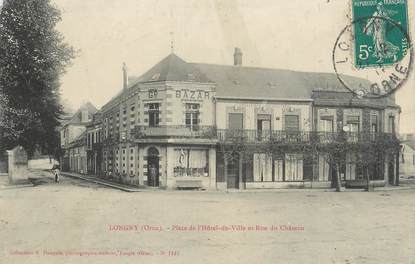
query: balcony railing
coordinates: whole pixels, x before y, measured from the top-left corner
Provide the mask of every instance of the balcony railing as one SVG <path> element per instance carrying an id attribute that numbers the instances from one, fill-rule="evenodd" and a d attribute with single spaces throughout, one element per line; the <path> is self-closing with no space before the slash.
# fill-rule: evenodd
<path id="1" fill-rule="evenodd" d="M 131 137 L 136 139 L 145 138 L 157 137 L 158 138 L 195 138 L 216 139 L 216 129 L 212 126 L 158 126 L 154 127 L 144 126 L 136 126 L 131 132 Z"/>
<path id="2" fill-rule="evenodd" d="M 217 129 L 217 135 L 219 142 L 240 142 L 242 141 L 248 143 L 261 143 L 271 142 L 284 144 L 285 143 L 319 143 L 348 142 L 352 143 L 355 142 L 372 142 L 382 140 L 393 140 L 397 138 L 394 134 L 382 133 L 352 132 L 329 132 L 307 131 L 270 131 L 248 130 L 241 130 Z"/>
<path id="3" fill-rule="evenodd" d="M 249 130 L 241 130 L 221 129 L 217 129 L 217 135 L 219 142 L 242 141 L 249 143 L 264 142 L 268 142 L 268 141 L 293 143 L 310 142 L 310 132 L 288 131 L 271 131 Z"/>
<path id="4" fill-rule="evenodd" d="M 161 138 L 191 138 L 210 139 L 217 140 L 222 143 L 242 142 L 247 143 L 264 143 L 271 142 L 284 144 L 297 143 L 319 143 L 324 144 L 336 142 L 348 142 L 352 143 L 367 142 L 372 142 L 382 140 L 396 140 L 395 134 L 381 133 L 355 132 L 330 132 L 308 131 L 271 131 L 251 130 L 217 129 L 212 126 L 159 126 L 155 127 L 143 126 L 137 126 L 131 130 L 130 139 Z"/>

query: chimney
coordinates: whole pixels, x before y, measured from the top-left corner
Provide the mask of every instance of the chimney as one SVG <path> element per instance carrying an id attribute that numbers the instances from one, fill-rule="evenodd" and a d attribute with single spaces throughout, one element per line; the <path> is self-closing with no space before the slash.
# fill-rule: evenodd
<path id="1" fill-rule="evenodd" d="M 242 56 L 243 54 L 240 48 L 236 47 L 235 46 L 234 55 L 234 66 L 242 66 Z"/>
<path id="2" fill-rule="evenodd" d="M 123 89 L 127 89 L 128 85 L 128 76 L 126 63 L 124 61 L 122 69 L 123 73 Z"/>

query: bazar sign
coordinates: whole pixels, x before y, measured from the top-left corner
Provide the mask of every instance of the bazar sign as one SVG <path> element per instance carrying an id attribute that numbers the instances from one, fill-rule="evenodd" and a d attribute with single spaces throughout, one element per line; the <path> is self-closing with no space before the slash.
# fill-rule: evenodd
<path id="1" fill-rule="evenodd" d="M 183 90 L 176 90 L 176 98 L 193 100 L 197 100 L 210 99 L 210 93 L 209 91 L 205 91 L 199 90 L 197 91 L 185 89 L 181 89 Z"/>

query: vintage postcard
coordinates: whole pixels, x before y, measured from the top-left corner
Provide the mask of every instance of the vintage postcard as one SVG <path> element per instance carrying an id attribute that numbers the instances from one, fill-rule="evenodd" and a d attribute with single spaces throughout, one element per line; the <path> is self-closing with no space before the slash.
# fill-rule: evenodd
<path id="1" fill-rule="evenodd" d="M 43 263 L 182 263 L 415 264 L 415 73 L 414 67 L 415 3 L 411 0 L 123 0 L 0 0 L 0 264 Z"/>

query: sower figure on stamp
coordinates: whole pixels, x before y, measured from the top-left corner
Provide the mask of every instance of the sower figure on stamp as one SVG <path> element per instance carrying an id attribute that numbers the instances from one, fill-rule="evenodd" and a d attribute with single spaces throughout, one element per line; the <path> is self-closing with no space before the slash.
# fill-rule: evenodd
<path id="1" fill-rule="evenodd" d="M 55 182 L 59 182 L 60 172 L 60 166 L 59 164 L 55 164 L 52 169 L 52 170 L 54 174 L 54 178 Z"/>
<path id="2" fill-rule="evenodd" d="M 375 52 L 374 51 L 373 56 L 377 58 L 377 62 L 382 62 L 384 59 L 391 58 L 395 61 L 397 60 L 397 53 L 399 52 L 399 48 L 387 40 L 386 32 L 387 30 L 387 21 L 391 20 L 390 16 L 396 14 L 396 12 L 386 9 L 383 5 L 381 1 L 377 5 L 377 10 L 373 13 L 372 18 L 369 19 L 363 31 L 365 33 L 373 37 L 374 48 Z"/>

